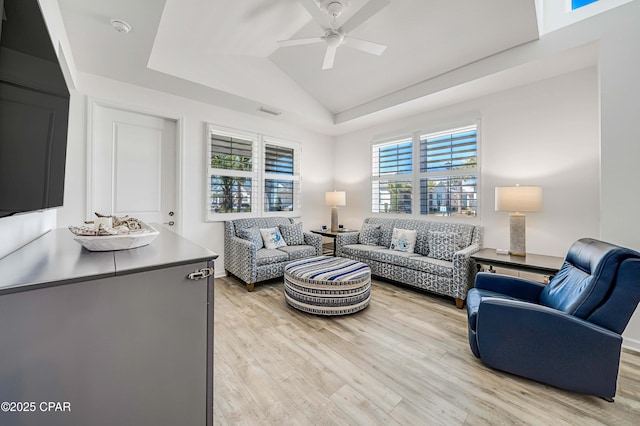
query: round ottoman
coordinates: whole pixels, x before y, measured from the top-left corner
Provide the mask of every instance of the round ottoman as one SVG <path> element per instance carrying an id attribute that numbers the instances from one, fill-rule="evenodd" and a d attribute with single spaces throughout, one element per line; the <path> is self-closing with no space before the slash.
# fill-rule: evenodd
<path id="1" fill-rule="evenodd" d="M 370 268 L 366 264 L 356 261 L 339 257 L 325 256 L 320 256 L 293 261 L 286 266 L 284 272 L 284 287 L 285 299 L 289 305 L 299 310 L 318 315 L 341 315 L 355 313 L 367 307 L 370 300 L 371 276 Z"/>

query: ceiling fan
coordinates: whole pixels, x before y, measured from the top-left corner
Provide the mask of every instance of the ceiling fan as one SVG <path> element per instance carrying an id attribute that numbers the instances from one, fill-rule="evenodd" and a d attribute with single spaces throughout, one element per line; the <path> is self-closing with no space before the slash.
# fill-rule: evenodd
<path id="1" fill-rule="evenodd" d="M 352 31 L 377 13 L 389 4 L 391 0 L 371 0 L 360 9 L 340 27 L 336 28 L 335 22 L 348 5 L 348 0 L 320 0 L 320 5 L 314 0 L 298 0 L 325 32 L 323 36 L 308 38 L 278 41 L 279 46 L 284 47 L 325 42 L 327 46 L 322 68 L 323 70 L 332 69 L 338 47 L 343 44 L 370 54 L 381 55 L 386 48 L 384 45 L 351 37 L 347 34 Z"/>

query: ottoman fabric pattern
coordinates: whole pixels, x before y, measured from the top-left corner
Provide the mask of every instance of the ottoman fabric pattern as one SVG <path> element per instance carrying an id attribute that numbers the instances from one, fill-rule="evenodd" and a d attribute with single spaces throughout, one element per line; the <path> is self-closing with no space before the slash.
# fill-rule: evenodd
<path id="1" fill-rule="evenodd" d="M 367 265 L 354 260 L 327 256 L 319 256 L 291 262 L 285 267 L 284 276 L 284 282 L 285 298 L 288 304 L 297 309 L 310 313 L 320 315 L 342 315 L 357 312 L 367 307 L 370 301 L 371 271 Z"/>

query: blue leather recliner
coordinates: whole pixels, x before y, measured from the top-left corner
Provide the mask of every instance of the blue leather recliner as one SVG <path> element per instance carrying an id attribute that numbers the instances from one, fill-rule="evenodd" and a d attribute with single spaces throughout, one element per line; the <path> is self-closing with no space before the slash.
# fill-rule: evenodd
<path id="1" fill-rule="evenodd" d="M 515 277 L 489 273 L 478 273 L 474 287 L 468 292 L 467 301 L 469 342 L 472 352 L 490 367 L 564 389 L 598 396 L 612 402 L 615 395 L 623 332 L 640 299 L 640 253 L 593 239 L 585 238 L 577 241 L 571 246 L 561 269 L 546 286 L 538 283 Z"/>

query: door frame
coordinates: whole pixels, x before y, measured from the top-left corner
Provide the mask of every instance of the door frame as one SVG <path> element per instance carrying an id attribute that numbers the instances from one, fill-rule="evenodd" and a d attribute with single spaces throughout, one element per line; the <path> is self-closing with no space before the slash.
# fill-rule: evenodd
<path id="1" fill-rule="evenodd" d="M 86 174 L 86 205 L 85 220 L 92 220 L 95 209 L 94 195 L 96 191 L 93 175 L 96 159 L 94 154 L 95 150 L 96 138 L 94 126 L 95 110 L 98 107 L 117 109 L 127 112 L 149 115 L 168 120 L 173 120 L 176 124 L 175 168 L 176 172 L 175 190 L 176 201 L 175 214 L 175 232 L 181 235 L 183 227 L 183 204 L 184 200 L 183 193 L 183 172 L 185 129 L 184 123 L 185 117 L 166 110 L 142 107 L 110 100 L 87 96 L 87 152 L 86 163 L 87 167 Z"/>

